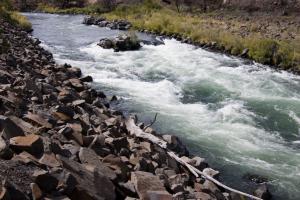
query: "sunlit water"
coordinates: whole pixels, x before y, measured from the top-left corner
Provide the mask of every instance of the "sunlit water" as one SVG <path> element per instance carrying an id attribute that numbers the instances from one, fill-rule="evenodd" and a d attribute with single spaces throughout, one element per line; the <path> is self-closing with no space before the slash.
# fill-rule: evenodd
<path id="1" fill-rule="evenodd" d="M 211 52 L 172 40 L 165 40 L 165 45 L 157 46 L 143 46 L 140 51 L 124 52 L 114 52 L 110 50 L 104 50 L 96 45 L 100 38 L 116 36 L 119 32 L 93 26 L 86 26 L 81 23 L 83 16 L 64 16 L 44 14 L 26 14 L 33 24 L 34 31 L 33 35 L 43 41 L 43 46 L 53 53 L 58 63 L 68 63 L 81 68 L 86 75 L 93 75 L 96 87 L 109 93 L 118 95 L 121 100 L 117 107 L 128 113 L 137 113 L 142 120 L 149 122 L 156 112 L 160 114 L 154 127 L 162 133 L 170 133 L 178 135 L 187 145 L 192 154 L 198 155 L 206 158 L 211 165 L 222 172 L 221 180 L 229 185 L 242 190 L 250 192 L 258 186 L 242 177 L 248 173 L 266 176 L 271 180 L 269 184 L 275 199 L 288 199 L 293 200 L 300 199 L 300 136 L 299 132 L 300 124 L 300 77 L 284 72 L 276 72 L 267 67 L 256 64 L 250 64 L 243 60 Z M 148 38 L 147 34 L 139 37 Z"/>

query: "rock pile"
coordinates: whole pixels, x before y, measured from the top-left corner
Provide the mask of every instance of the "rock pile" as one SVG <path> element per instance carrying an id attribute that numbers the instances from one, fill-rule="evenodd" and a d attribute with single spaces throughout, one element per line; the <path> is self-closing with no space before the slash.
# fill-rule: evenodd
<path id="1" fill-rule="evenodd" d="M 105 19 L 107 18 L 102 17 L 86 16 L 83 21 L 83 24 L 90 25 L 96 25 L 100 27 L 106 27 L 111 29 L 128 30 L 132 27 L 132 24 L 129 22 L 125 20 L 116 20 L 110 21 Z"/>
<path id="2" fill-rule="evenodd" d="M 103 92 L 94 90 L 89 84 L 93 79 L 88 76 L 82 76 L 80 69 L 69 65 L 57 65 L 53 60 L 52 54 L 39 47 L 39 41 L 30 37 L 23 31 L 5 22 L 0 21 L 4 36 L 10 45 L 10 49 L 0 55 L 0 167 L 1 188 L 0 195 L 1 199 L 80 199 L 84 200 L 141 199 L 149 200 L 160 199 L 200 199 L 205 200 L 224 199 L 242 199 L 235 194 L 218 187 L 214 183 L 203 178 L 196 178 L 183 166 L 167 154 L 165 149 L 145 139 L 132 135 L 128 129 L 125 118 L 120 111 L 112 110 L 109 105 L 110 101 Z M 203 158 L 197 157 L 190 157 L 186 148 L 177 137 L 170 135 L 159 136 L 149 127 L 139 124 L 138 128 L 146 133 L 155 135 L 166 141 L 169 149 L 175 152 L 184 160 L 196 168 L 213 177 L 217 177 L 219 172 L 210 168 Z M 260 187 L 256 194 L 261 197 L 269 197 L 267 187 Z"/>
<path id="3" fill-rule="evenodd" d="M 123 34 L 116 37 L 117 38 L 109 39 L 110 38 L 101 39 L 98 45 L 105 49 L 114 49 L 114 51 L 126 51 L 137 50 L 141 48 L 140 42 L 137 37 L 138 36 L 134 35 Z"/>

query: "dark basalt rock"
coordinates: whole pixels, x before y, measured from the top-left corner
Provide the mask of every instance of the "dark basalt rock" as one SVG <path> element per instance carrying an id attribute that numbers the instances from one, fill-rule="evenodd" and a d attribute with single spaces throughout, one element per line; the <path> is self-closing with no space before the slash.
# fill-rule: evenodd
<path id="1" fill-rule="evenodd" d="M 111 29 L 128 30 L 132 27 L 132 24 L 129 22 L 125 20 L 118 20 L 108 21 L 103 17 L 86 16 L 83 21 L 83 24 L 90 25 L 96 25 L 100 27 L 106 27 Z"/>
<path id="2" fill-rule="evenodd" d="M 109 39 L 105 38 L 106 39 L 101 39 L 98 45 L 105 49 L 113 49 L 116 51 L 128 51 L 137 50 L 141 48 L 140 42 L 135 35 L 119 35 L 119 36 L 113 39 Z"/>

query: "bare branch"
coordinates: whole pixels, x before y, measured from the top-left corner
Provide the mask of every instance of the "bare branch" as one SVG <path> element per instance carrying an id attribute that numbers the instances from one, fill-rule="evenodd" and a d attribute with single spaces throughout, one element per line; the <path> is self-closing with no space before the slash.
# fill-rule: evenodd
<path id="1" fill-rule="evenodd" d="M 158 113 L 156 113 L 154 118 L 149 125 L 145 126 L 143 129 L 144 131 L 148 128 L 152 126 L 156 121 Z"/>
<path id="2" fill-rule="evenodd" d="M 170 151 L 167 147 L 167 142 L 160 138 L 154 135 L 145 132 L 137 126 L 136 125 L 133 118 L 129 117 L 125 122 L 127 128 L 130 134 L 135 136 L 141 138 L 148 140 L 166 150 L 169 156 L 173 158 L 178 162 L 187 168 L 195 177 L 199 177 L 200 174 L 203 178 L 204 178 L 227 190 L 250 198 L 251 199 L 258 200 L 262 200 L 262 199 L 246 193 L 237 190 L 229 187 L 223 184 L 217 180 L 206 174 L 202 172 L 193 166 L 189 164 L 179 157 L 172 151 Z"/>

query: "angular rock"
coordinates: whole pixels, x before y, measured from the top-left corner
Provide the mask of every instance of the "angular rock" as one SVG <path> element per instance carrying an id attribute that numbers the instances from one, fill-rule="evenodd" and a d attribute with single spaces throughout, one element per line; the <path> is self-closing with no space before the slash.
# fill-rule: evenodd
<path id="1" fill-rule="evenodd" d="M 9 144 L 12 149 L 17 152 L 25 151 L 35 156 L 39 156 L 43 154 L 44 148 L 42 139 L 39 136 L 32 134 L 25 136 L 20 136 L 12 138 L 9 140 Z"/>
<path id="2" fill-rule="evenodd" d="M 60 163 L 56 158 L 54 154 L 45 153 L 39 160 L 39 163 L 45 165 L 49 167 L 59 167 L 60 165 Z"/>
<path id="3" fill-rule="evenodd" d="M 13 137 L 20 136 L 24 136 L 24 133 L 22 129 L 18 126 L 10 119 L 9 118 L 2 115 L 0 115 L 0 130 L 2 130 L 2 136 L 7 140 Z"/>
<path id="4" fill-rule="evenodd" d="M 164 198 L 168 199 L 172 199 L 172 196 L 168 194 L 163 184 L 158 177 L 148 172 L 137 171 L 131 173 L 131 180 L 135 187 L 140 199 L 145 200 L 155 199 L 155 197 L 160 197 L 164 196 Z M 159 198 L 158 198 L 156 199 L 161 199 Z"/>
<path id="5" fill-rule="evenodd" d="M 105 174 L 101 174 L 100 172 L 95 170 L 93 174 L 87 170 L 81 165 L 79 163 L 75 162 L 63 157 L 59 157 L 62 163 L 64 168 L 68 170 L 74 177 L 78 183 L 75 187 L 75 188 L 69 196 L 72 199 L 93 199 L 97 200 L 110 199 L 116 199 L 115 188 L 113 184 Z"/>
<path id="6" fill-rule="evenodd" d="M 26 116 L 25 114 L 25 118 L 30 120 L 42 126 L 43 127 L 50 129 L 54 127 L 53 126 L 47 119 L 45 119 L 40 115 L 34 114 L 29 112 Z"/>
<path id="7" fill-rule="evenodd" d="M 55 190 L 59 183 L 57 179 L 51 175 L 46 171 L 42 170 L 37 170 L 33 172 L 34 182 L 38 185 L 41 190 L 47 193 L 52 191 Z"/>
<path id="8" fill-rule="evenodd" d="M 9 116 L 10 119 L 16 124 L 17 124 L 17 126 L 21 128 L 23 131 L 24 132 L 28 134 L 37 134 L 39 131 L 39 129 L 35 127 L 31 124 L 15 116 Z M 21 136 L 20 134 L 19 136 Z"/>
<path id="9" fill-rule="evenodd" d="M 97 170 L 104 174 L 112 180 L 115 180 L 117 177 L 115 172 L 107 167 L 104 163 L 101 162 L 97 154 L 91 149 L 86 148 L 82 147 L 79 152 L 79 158 L 82 164 L 87 164 L 95 170 Z"/>

